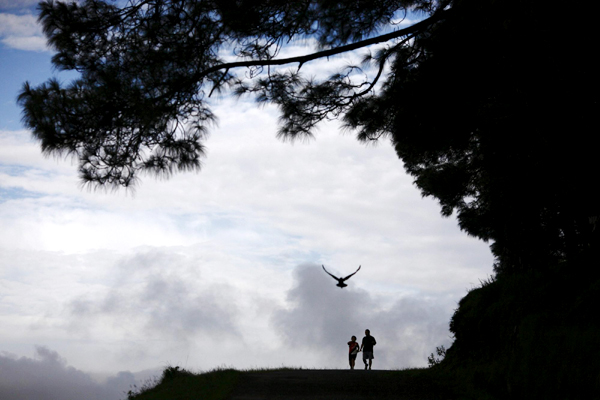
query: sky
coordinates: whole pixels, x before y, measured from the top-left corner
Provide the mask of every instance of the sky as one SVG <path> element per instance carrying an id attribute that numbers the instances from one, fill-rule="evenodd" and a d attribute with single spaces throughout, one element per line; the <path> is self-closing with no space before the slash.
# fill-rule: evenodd
<path id="1" fill-rule="evenodd" d="M 460 298 L 491 275 L 493 259 L 488 245 L 461 232 L 454 217 L 442 218 L 436 200 L 422 197 L 388 141 L 365 147 L 349 133 L 342 133 L 336 121 L 321 125 L 314 141 L 290 144 L 276 139 L 278 112 L 274 107 L 259 107 L 250 99 L 214 98 L 212 107 L 219 120 L 206 142 L 207 156 L 199 173 L 181 173 L 164 180 L 145 175 L 135 190 L 101 191 L 81 188 L 74 160 L 44 156 L 23 125 L 16 98 L 24 81 L 37 85 L 53 76 L 69 79 L 51 68 L 52 50 L 47 48 L 35 15 L 36 0 L 0 0 L 0 395 L 0 399 L 79 399 L 118 400 L 135 384 L 139 385 L 170 365 L 200 372 L 227 366 L 240 369 L 282 367 L 347 369 L 347 343 L 353 334 L 361 340 L 367 328 L 376 339 L 374 369 L 395 369 L 427 366 L 427 356 L 439 346 L 453 343 L 447 326 Z M 343 290 L 320 267 L 342 277 L 362 267 Z M 318 72 L 328 61 L 321 61 L 303 67 Z M 329 61 L 334 65 L 348 61 L 342 56 Z"/>

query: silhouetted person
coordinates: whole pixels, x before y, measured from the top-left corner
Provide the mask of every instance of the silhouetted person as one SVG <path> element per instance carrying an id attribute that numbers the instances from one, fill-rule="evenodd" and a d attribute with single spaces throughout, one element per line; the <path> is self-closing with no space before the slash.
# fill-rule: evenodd
<path id="1" fill-rule="evenodd" d="M 362 343 L 359 351 L 363 351 L 363 361 L 365 365 L 365 370 L 371 370 L 372 365 L 372 361 L 374 357 L 373 352 L 373 346 L 376 345 L 376 341 L 374 337 L 370 335 L 370 330 L 366 329 L 365 334 L 366 336 L 362 339 Z M 368 364 L 367 362 L 368 359 Z"/>
<path id="2" fill-rule="evenodd" d="M 338 283 L 336 286 L 343 288 L 347 286 L 344 282 L 344 281 L 348 279 L 355 274 L 360 270 L 361 266 L 353 273 L 349 275 L 344 278 L 339 278 L 335 276 L 330 273 L 325 269 L 324 265 L 322 265 L 324 271 L 338 281 Z"/>
<path id="3" fill-rule="evenodd" d="M 355 361 L 358 353 L 360 351 L 360 347 L 358 343 L 356 341 L 356 336 L 352 336 L 350 341 L 348 342 L 349 350 L 349 359 L 350 369 L 354 369 L 355 365 Z"/>

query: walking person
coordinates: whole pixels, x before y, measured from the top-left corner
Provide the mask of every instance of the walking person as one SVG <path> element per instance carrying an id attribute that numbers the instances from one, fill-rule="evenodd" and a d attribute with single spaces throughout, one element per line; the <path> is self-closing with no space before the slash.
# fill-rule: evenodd
<path id="1" fill-rule="evenodd" d="M 370 331 L 368 328 L 365 332 L 365 336 L 362 340 L 362 343 L 360 347 L 359 351 L 363 351 L 363 361 L 365 365 L 365 370 L 371 370 L 372 365 L 372 361 L 374 357 L 373 352 L 373 346 L 376 345 L 376 341 L 374 337 L 370 335 Z"/>
<path id="2" fill-rule="evenodd" d="M 349 350 L 349 359 L 350 369 L 352 369 L 353 370 L 355 366 L 355 362 L 357 355 L 360 350 L 360 346 L 359 345 L 357 341 L 356 343 L 356 336 L 352 336 L 350 341 L 348 342 Z"/>

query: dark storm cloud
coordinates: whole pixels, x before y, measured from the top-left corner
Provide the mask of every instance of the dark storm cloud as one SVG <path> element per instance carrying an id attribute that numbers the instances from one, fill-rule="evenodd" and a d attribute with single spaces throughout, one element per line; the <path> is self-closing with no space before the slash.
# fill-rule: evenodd
<path id="1" fill-rule="evenodd" d="M 176 253 L 169 253 L 158 250 L 152 250 L 139 253 L 121 262 L 119 267 L 120 273 L 115 279 L 113 286 L 101 296 L 95 298 L 84 296 L 70 302 L 69 307 L 74 320 L 72 324 L 81 326 L 91 319 L 100 317 L 112 319 L 116 323 L 125 325 L 142 324 L 149 335 L 160 335 L 174 337 L 182 341 L 199 333 L 213 337 L 238 337 L 239 333 L 235 320 L 238 311 L 235 302 L 235 289 L 225 284 L 215 284 L 203 282 L 198 271 L 199 267 L 184 256 Z"/>
<path id="2" fill-rule="evenodd" d="M 295 285 L 288 293 L 289 308 L 279 310 L 274 314 L 273 322 L 277 330 L 284 338 L 287 345 L 308 350 L 327 357 L 343 355 L 346 343 L 352 335 L 356 335 L 360 343 L 366 329 L 370 329 L 372 334 L 377 339 L 376 356 L 379 367 L 396 368 L 426 365 L 427 355 L 434 351 L 435 347 L 443 344 L 447 346 L 450 341 L 448 328 L 449 312 L 442 306 L 443 300 L 434 300 L 421 297 L 404 297 L 397 300 L 389 307 L 383 307 L 378 296 L 357 288 L 362 270 L 348 281 L 349 286 L 343 289 L 337 288 L 333 279 L 324 273 L 319 265 L 304 264 L 297 266 L 294 272 Z M 349 273 L 353 270 L 335 272 Z"/>
<path id="3" fill-rule="evenodd" d="M 103 384 L 98 383 L 85 373 L 67 365 L 66 361 L 57 353 L 45 347 L 37 346 L 35 358 L 22 357 L 18 358 L 5 354 L 0 354 L 0 400 L 83 400 L 116 400 L 125 398 L 128 390 L 136 383 L 134 375 L 129 372 L 121 372 L 111 377 Z"/>
<path id="4" fill-rule="evenodd" d="M 293 345 L 332 351 L 338 347 L 331 340 L 341 340 L 354 334 L 358 336 L 370 311 L 376 306 L 370 296 L 364 291 L 353 287 L 354 282 L 349 279 L 347 288 L 340 289 L 335 286 L 336 282 L 323 271 L 320 266 L 312 264 L 304 264 L 296 267 L 294 271 L 295 285 L 288 293 L 287 299 L 293 308 L 278 311 L 274 316 L 273 320 L 280 333 Z M 359 279 L 357 275 L 351 279 Z"/>

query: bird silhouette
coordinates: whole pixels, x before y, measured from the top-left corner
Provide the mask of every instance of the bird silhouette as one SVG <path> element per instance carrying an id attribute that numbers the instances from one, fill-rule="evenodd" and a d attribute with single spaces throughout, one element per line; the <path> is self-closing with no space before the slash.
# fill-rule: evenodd
<path id="1" fill-rule="evenodd" d="M 338 283 L 336 286 L 343 288 L 347 286 L 344 282 L 355 274 L 360 270 L 361 266 L 359 266 L 357 270 L 353 273 L 343 278 L 339 278 L 335 276 L 330 273 L 325 269 L 324 265 L 322 265 L 324 271 L 338 281 Z"/>

